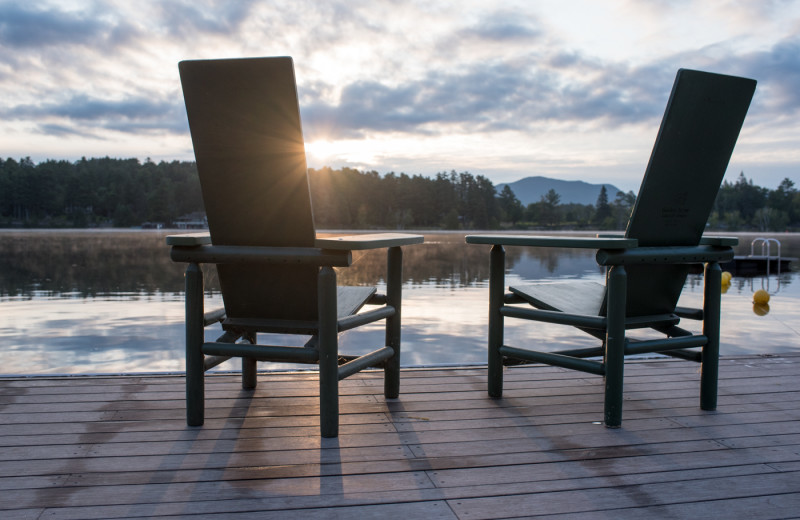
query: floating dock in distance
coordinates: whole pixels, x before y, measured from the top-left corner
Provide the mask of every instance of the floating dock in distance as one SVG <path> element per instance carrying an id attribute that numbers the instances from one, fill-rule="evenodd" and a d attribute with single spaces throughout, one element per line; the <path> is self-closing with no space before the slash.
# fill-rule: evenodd
<path id="1" fill-rule="evenodd" d="M 750 276 L 777 274 L 791 270 L 791 264 L 798 261 L 797 258 L 781 256 L 781 242 L 775 238 L 759 237 L 752 240 L 750 250 L 750 254 L 746 256 L 735 256 L 732 261 L 720 265 L 722 269 L 737 275 L 752 275 Z M 757 244 L 761 246 L 761 255 L 756 255 L 755 253 Z M 777 250 L 777 254 L 772 254 L 772 248 L 773 244 Z"/>
<path id="2" fill-rule="evenodd" d="M 720 264 L 723 271 L 728 271 L 737 275 L 761 275 L 769 273 L 774 274 L 791 271 L 791 263 L 798 262 L 798 258 L 754 255 L 748 255 L 746 256 L 736 256 L 729 262 Z"/>

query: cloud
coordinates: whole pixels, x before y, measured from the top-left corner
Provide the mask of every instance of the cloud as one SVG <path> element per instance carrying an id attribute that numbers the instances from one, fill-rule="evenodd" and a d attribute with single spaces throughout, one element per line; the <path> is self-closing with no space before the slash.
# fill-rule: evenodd
<path id="1" fill-rule="evenodd" d="M 94 134 L 80 130 L 71 125 L 70 126 L 58 124 L 40 124 L 38 127 L 39 132 L 45 135 L 60 137 L 74 137 L 95 138 L 98 137 Z"/>
<path id="2" fill-rule="evenodd" d="M 685 67 L 753 77 L 759 81 L 759 91 L 751 113 L 751 119 L 789 122 L 787 116 L 800 113 L 800 37 L 792 36 L 778 42 L 766 50 L 745 52 L 738 49 L 735 41 L 724 41 L 712 46 L 677 52 L 637 65 L 629 65 L 623 60 L 606 60 L 542 42 L 526 55 L 515 55 L 513 48 L 509 52 L 510 58 L 499 58 L 487 63 L 460 62 L 445 70 L 429 69 L 421 77 L 398 83 L 377 79 L 354 81 L 341 87 L 340 98 L 325 103 L 319 98 L 303 107 L 304 123 L 312 134 L 338 134 L 342 137 L 356 138 L 379 132 L 439 134 L 456 130 L 466 133 L 491 132 L 509 130 L 533 133 L 549 124 L 570 125 L 586 124 L 610 130 L 626 125 L 648 123 L 661 118 L 677 68 Z M 466 32 L 483 36 L 495 32 Z M 530 30 L 528 37 L 539 38 L 538 33 Z M 497 27 L 501 25 L 487 22 L 486 26 Z"/>
<path id="3" fill-rule="evenodd" d="M 779 41 L 767 51 L 744 54 L 740 59 L 739 69 L 759 81 L 758 89 L 765 91 L 761 97 L 771 116 L 781 115 L 786 116 L 798 115 L 800 111 L 800 35 Z"/>
<path id="4" fill-rule="evenodd" d="M 158 16 L 156 17 L 158 24 L 174 36 L 191 40 L 207 34 L 227 35 L 236 34 L 250 15 L 255 2 L 251 0 L 240 0 L 233 2 L 200 2 L 194 1 L 177 1 L 161 2 L 157 7 Z"/>
<path id="5" fill-rule="evenodd" d="M 414 132 L 429 133 L 439 131 L 446 132 L 454 126 L 465 132 L 487 132 L 507 130 L 532 131 L 546 123 L 555 121 L 561 124 L 595 122 L 613 126 L 641 122 L 660 115 L 671 85 L 671 74 L 654 74 L 645 68 L 633 69 L 611 65 L 591 64 L 573 56 L 568 80 L 564 67 L 536 67 L 537 60 L 531 59 L 526 67 L 517 61 L 482 65 L 471 65 L 450 72 L 431 71 L 423 78 L 393 86 L 376 81 L 358 81 L 345 86 L 337 103 L 312 103 L 303 110 L 305 126 L 324 128 L 326 132 L 334 130 L 350 137 L 359 137 L 371 132 Z"/>
<path id="6" fill-rule="evenodd" d="M 98 130 L 105 129 L 128 133 L 137 133 L 157 131 L 164 131 L 172 133 L 184 133 L 188 130 L 180 101 L 171 99 L 155 100 L 149 97 L 133 97 L 117 100 L 92 98 L 83 94 L 75 94 L 60 102 L 19 105 L 9 109 L 0 110 L 0 115 L 5 120 L 42 121 L 38 126 L 41 133 L 49 135 L 63 135 L 98 136 Z"/>
<path id="7" fill-rule="evenodd" d="M 50 103 L 38 105 L 25 105 L 16 107 L 7 114 L 13 117 L 52 116 L 64 117 L 75 120 L 99 120 L 111 118 L 142 119 L 161 116 L 169 108 L 169 103 L 151 100 L 145 97 L 119 100 L 108 100 L 92 98 L 82 94 L 76 94 L 64 102 L 56 104 Z"/>
<path id="8" fill-rule="evenodd" d="M 535 25 L 536 18 L 523 17 L 509 11 L 496 11 L 469 27 L 455 33 L 456 39 L 461 40 L 466 38 L 486 41 L 503 43 L 514 42 L 531 43 L 543 35 L 543 31 Z"/>
<path id="9" fill-rule="evenodd" d="M 113 34 L 113 25 L 96 17 L 93 12 L 80 14 L 53 9 L 47 10 L 33 9 L 14 3 L 2 3 L 0 7 L 0 45 L 19 50 L 65 45 L 91 45 Z"/>

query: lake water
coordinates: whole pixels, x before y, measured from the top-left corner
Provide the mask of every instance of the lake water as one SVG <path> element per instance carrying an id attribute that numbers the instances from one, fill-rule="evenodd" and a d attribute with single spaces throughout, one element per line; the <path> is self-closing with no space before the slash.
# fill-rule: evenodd
<path id="1" fill-rule="evenodd" d="M 163 231 L 98 231 L 0 230 L 0 345 L 5 357 L 0 373 L 13 375 L 182 372 L 183 368 L 183 265 L 170 262 Z M 489 247 L 464 244 L 464 233 L 426 233 L 426 243 L 405 248 L 402 365 L 409 366 L 485 364 Z M 768 277 L 736 277 L 723 296 L 722 355 L 800 353 L 800 276 L 796 270 Z M 603 279 L 603 270 L 595 264 L 593 250 L 507 248 L 507 283 L 562 279 Z M 506 343 L 522 345 L 535 339 L 551 349 L 597 345 L 597 340 L 566 327 L 508 319 L 506 323 Z M 354 265 L 339 272 L 339 283 L 383 286 L 385 251 L 354 255 Z M 381 323 L 342 334 L 341 349 L 345 353 L 371 352 L 383 342 Z M 702 304 L 702 275 L 690 275 L 679 304 L 698 307 Z M 765 235 L 781 240 L 783 256 L 800 256 L 800 234 Z M 222 305 L 212 269 L 207 274 L 206 309 Z M 752 291 L 763 287 L 772 294 L 768 310 L 753 308 Z M 748 254 L 753 235 L 741 234 L 737 254 Z M 277 337 L 276 343 L 303 344 L 294 337 Z M 239 368 L 234 359 L 217 368 L 224 371 Z M 258 366 L 263 369 L 297 367 L 264 363 Z M 208 340 L 216 339 L 220 331 L 209 328 Z M 685 327 L 697 331 L 696 322 L 684 320 Z"/>

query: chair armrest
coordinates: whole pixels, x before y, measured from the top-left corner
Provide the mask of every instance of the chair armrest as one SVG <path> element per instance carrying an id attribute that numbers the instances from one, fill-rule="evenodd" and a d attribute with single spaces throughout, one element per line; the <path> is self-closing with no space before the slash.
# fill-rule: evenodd
<path id="1" fill-rule="evenodd" d="M 173 246 L 170 253 L 171 259 L 176 262 L 220 264 L 285 264 L 346 267 L 352 264 L 352 254 L 346 250 L 339 251 L 325 250 L 318 248 L 286 247 L 233 246 L 198 245 L 194 246 Z"/>
<path id="2" fill-rule="evenodd" d="M 527 235 L 466 235 L 466 242 L 472 244 L 504 245 L 515 246 L 552 247 L 599 249 L 625 249 L 636 248 L 639 240 L 630 238 L 586 237 L 531 236 Z"/>
<path id="3" fill-rule="evenodd" d="M 699 245 L 706 245 L 722 247 L 730 247 L 738 245 L 739 241 L 738 237 L 707 236 L 702 236 L 700 240 Z"/>
<path id="4" fill-rule="evenodd" d="M 690 319 L 700 321 L 702 321 L 704 317 L 704 313 L 703 309 L 699 309 L 683 307 L 679 306 L 675 308 L 675 314 L 681 318 Z"/>
<path id="5" fill-rule="evenodd" d="M 596 255 L 596 260 L 599 265 L 607 266 L 614 265 L 659 264 L 685 264 L 728 261 L 732 259 L 734 254 L 733 250 L 730 246 L 721 247 L 706 245 L 696 246 L 654 247 L 644 247 L 623 251 L 607 249 L 599 250 Z"/>
<path id="6" fill-rule="evenodd" d="M 366 250 L 417 244 L 423 243 L 424 239 L 423 235 L 419 235 L 396 233 L 381 233 L 379 234 L 373 234 L 355 235 L 325 238 L 317 238 L 315 242 L 315 246 L 322 249 L 351 251 L 354 250 Z"/>
<path id="7" fill-rule="evenodd" d="M 195 233 L 172 235 L 168 235 L 166 238 L 166 244 L 172 246 L 180 246 L 189 247 L 212 244 L 209 232 L 204 232 L 202 233 Z"/>
<path id="8" fill-rule="evenodd" d="M 739 239 L 735 237 L 711 236 L 702 236 L 698 245 L 706 245 L 722 247 L 735 246 L 739 244 Z M 625 236 L 622 234 L 604 233 L 595 235 L 600 238 L 615 238 L 613 237 L 621 238 Z"/>

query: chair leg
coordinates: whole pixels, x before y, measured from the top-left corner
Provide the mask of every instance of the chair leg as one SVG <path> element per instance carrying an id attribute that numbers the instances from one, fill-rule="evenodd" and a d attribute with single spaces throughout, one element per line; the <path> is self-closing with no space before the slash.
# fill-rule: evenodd
<path id="1" fill-rule="evenodd" d="M 704 278 L 704 307 L 703 333 L 707 338 L 707 344 L 703 347 L 702 358 L 700 400 L 701 410 L 715 410 L 717 406 L 718 382 L 720 321 L 721 307 L 721 269 L 719 263 L 715 262 L 706 263 Z"/>
<path id="2" fill-rule="evenodd" d="M 243 357 L 242 360 L 242 388 L 246 390 L 252 390 L 256 388 L 257 384 L 257 361 L 251 358 Z M 256 344 L 256 333 L 249 333 L 244 337 L 250 344 Z"/>
<path id="3" fill-rule="evenodd" d="M 605 402 L 604 406 L 605 426 L 612 428 L 617 428 L 621 426 L 622 418 L 624 367 L 625 330 L 627 274 L 623 266 L 613 266 L 609 269 L 607 284 L 608 289 L 607 324 L 604 361 L 605 369 Z"/>
<path id="4" fill-rule="evenodd" d="M 401 341 L 401 316 L 402 294 L 402 249 L 398 247 L 392 247 L 388 249 L 387 258 L 387 304 L 395 308 L 395 314 L 386 319 L 386 334 L 385 339 L 386 345 L 394 349 L 394 355 L 384 363 L 384 397 L 393 399 L 399 397 L 400 381 Z"/>
<path id="5" fill-rule="evenodd" d="M 319 327 L 318 331 L 319 349 L 320 407 L 320 428 L 322 437 L 337 437 L 339 421 L 338 386 L 338 330 L 336 276 L 334 270 L 330 267 L 326 266 L 321 268 L 318 278 L 318 313 Z"/>
<path id="6" fill-rule="evenodd" d="M 503 396 L 503 357 L 499 350 L 503 344 L 504 332 L 504 324 L 500 309 L 503 305 L 505 260 L 505 252 L 502 245 L 493 245 L 490 256 L 489 305 L 488 358 L 488 393 L 490 397 L 498 398 Z"/>
<path id="7" fill-rule="evenodd" d="M 185 307 L 186 373 L 186 402 L 187 424 L 191 426 L 201 426 L 204 422 L 204 357 L 202 351 L 202 345 L 204 341 L 203 298 L 203 271 L 197 263 L 190 263 L 187 267 L 185 274 Z"/>

